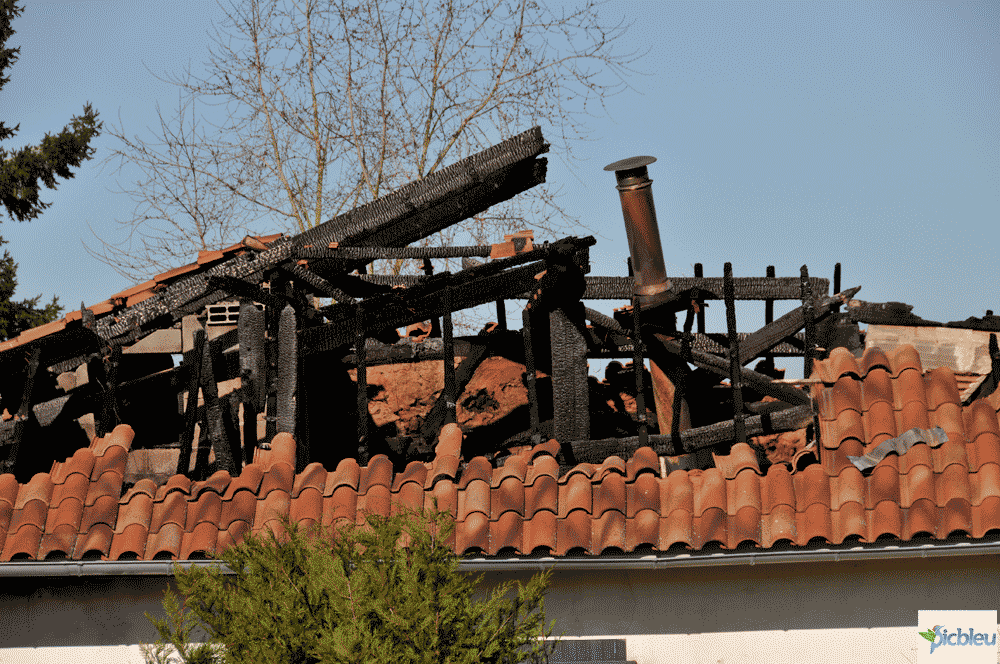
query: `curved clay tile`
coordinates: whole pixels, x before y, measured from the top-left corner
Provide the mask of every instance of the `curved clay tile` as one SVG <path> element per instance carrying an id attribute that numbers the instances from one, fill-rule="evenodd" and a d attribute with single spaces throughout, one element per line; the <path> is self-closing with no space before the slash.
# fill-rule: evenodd
<path id="1" fill-rule="evenodd" d="M 155 498 L 157 491 L 157 484 L 151 478 L 142 478 L 121 498 L 121 503 L 128 503 L 135 496 L 139 494 L 145 494 L 151 499 Z"/>
<path id="2" fill-rule="evenodd" d="M 563 556 L 573 549 L 582 549 L 590 553 L 591 547 L 591 539 L 593 527 L 589 514 L 581 510 L 569 513 L 566 517 L 558 520 L 556 527 L 556 542 L 555 555 Z"/>
<path id="3" fill-rule="evenodd" d="M 1000 436 L 992 432 L 986 431 L 978 434 L 973 438 L 967 447 L 970 471 L 978 471 L 986 464 L 1000 464 Z"/>
<path id="4" fill-rule="evenodd" d="M 458 477 L 458 473 L 460 462 L 458 457 L 449 455 L 450 456 L 437 457 L 433 462 L 432 469 L 428 472 L 425 487 L 429 489 L 436 485 L 439 481 L 444 480 L 451 482 L 455 482 Z"/>
<path id="5" fill-rule="evenodd" d="M 479 512 L 471 512 L 467 519 L 458 521 L 456 525 L 456 548 L 459 555 L 477 551 L 485 553 L 489 548 L 489 520 L 487 516 Z"/>
<path id="6" fill-rule="evenodd" d="M 631 552 L 642 546 L 658 547 L 659 542 L 659 516 L 653 509 L 640 510 L 634 517 L 626 518 L 626 533 L 625 552 Z"/>
<path id="7" fill-rule="evenodd" d="M 1000 496 L 995 495 L 984 499 L 983 504 L 972 507 L 973 525 L 973 529 L 972 533 L 973 537 L 981 538 L 991 534 L 996 534 L 996 531 L 1000 530 Z"/>
<path id="8" fill-rule="evenodd" d="M 594 477 L 598 470 L 598 467 L 590 463 L 583 462 L 577 464 L 568 470 L 563 476 L 558 478 L 559 484 L 566 484 L 572 477 L 577 476 L 585 477 L 589 481 Z"/>
<path id="9" fill-rule="evenodd" d="M 941 404 L 951 403 L 956 405 L 961 403 L 961 398 L 958 390 L 953 371 L 948 366 L 940 366 L 925 374 L 925 391 L 929 410 L 937 410 Z"/>
<path id="10" fill-rule="evenodd" d="M 372 457 L 367 467 L 367 473 L 363 473 L 359 487 L 359 494 L 367 494 L 374 486 L 381 486 L 387 489 L 391 489 L 393 482 L 393 468 L 392 463 L 385 454 L 379 454 Z"/>
<path id="11" fill-rule="evenodd" d="M 530 455 L 530 460 L 533 462 L 542 457 L 548 456 L 554 459 L 560 451 L 561 447 L 558 441 L 554 439 L 548 439 L 550 440 L 538 444 L 532 447 Z"/>
<path id="12" fill-rule="evenodd" d="M 905 511 L 904 526 L 904 533 L 905 539 L 910 539 L 920 535 L 934 536 L 936 531 L 939 518 L 939 509 L 931 499 L 921 498 L 912 503 Z"/>
<path id="13" fill-rule="evenodd" d="M 967 439 L 964 428 L 963 416 L 959 405 L 952 403 L 943 403 L 929 414 L 932 426 L 940 426 L 946 433 L 950 441 L 961 442 L 965 442 Z"/>
<path id="14" fill-rule="evenodd" d="M 1000 435 L 1000 425 L 997 413 L 987 401 L 983 399 L 978 399 L 964 409 L 965 429 L 971 439 L 983 432 L 990 432 Z"/>
<path id="15" fill-rule="evenodd" d="M 217 541 L 217 547 L 219 551 L 223 551 L 228 548 L 242 541 L 247 533 L 252 531 L 249 523 L 241 520 L 235 521 L 230 525 L 228 529 L 220 530 Z M 150 555 L 145 559 L 151 559 Z"/>
<path id="16" fill-rule="evenodd" d="M 26 523 L 15 528 L 11 528 L 7 535 L 3 551 L 0 555 L 0 560 L 7 562 L 18 556 L 36 559 L 43 531 L 42 527 L 32 523 Z"/>
<path id="17" fill-rule="evenodd" d="M 69 476 L 74 473 L 78 473 L 89 479 L 95 463 L 95 457 L 93 451 L 88 448 L 78 448 L 70 458 L 63 462 L 57 462 L 53 464 L 53 469 L 51 473 L 52 480 L 54 484 L 60 484 L 65 482 Z"/>
<path id="18" fill-rule="evenodd" d="M 425 508 L 446 512 L 457 518 L 458 510 L 458 494 L 457 485 L 449 479 L 435 483 L 425 500 Z"/>
<path id="19" fill-rule="evenodd" d="M 411 481 L 403 484 L 398 491 L 392 492 L 392 513 L 395 514 L 422 510 L 424 501 L 424 490 L 421 483 L 415 481 Z"/>
<path id="20" fill-rule="evenodd" d="M 879 444 L 897 435 L 895 415 L 891 403 L 879 401 L 872 404 L 870 408 L 864 413 L 863 419 L 865 434 L 866 452 L 870 451 Z"/>
<path id="21" fill-rule="evenodd" d="M 293 474 L 296 466 L 296 445 L 293 436 L 286 432 L 282 432 L 275 435 L 270 444 L 271 450 L 256 449 L 261 455 L 265 473 L 272 467 L 280 465 L 286 465 L 293 469 Z"/>
<path id="22" fill-rule="evenodd" d="M 817 364 L 817 369 L 821 366 L 826 370 L 821 372 L 824 382 L 831 383 L 835 382 L 840 378 L 844 376 L 852 376 L 857 379 L 861 378 L 863 373 L 859 368 L 856 359 L 852 353 L 845 348 L 840 347 L 832 349 L 829 356 L 825 362 Z"/>
<path id="23" fill-rule="evenodd" d="M 694 516 L 696 517 L 702 514 L 707 510 L 713 508 L 721 509 L 724 514 L 727 508 L 728 498 L 725 480 L 720 471 L 714 467 L 706 470 L 697 470 L 689 471 L 689 476 L 693 489 Z"/>
<path id="24" fill-rule="evenodd" d="M 51 530 L 47 530 L 42 536 L 39 544 L 38 559 L 43 560 L 54 554 L 61 554 L 67 558 L 72 555 L 78 534 L 78 531 L 75 525 L 63 524 Z"/>
<path id="25" fill-rule="evenodd" d="M 802 510 L 797 510 L 795 516 L 796 522 L 797 544 L 803 546 L 818 538 L 830 543 L 834 540 L 830 508 L 820 503 L 815 503 Z"/>
<path id="26" fill-rule="evenodd" d="M 491 486 L 495 488 L 500 486 L 503 482 L 509 478 L 516 479 L 518 483 L 523 484 L 526 477 L 528 468 L 527 463 L 524 458 L 512 455 L 508 457 L 500 468 L 494 469 Z"/>
<path id="27" fill-rule="evenodd" d="M 593 514 L 593 490 L 600 490 L 599 486 L 595 487 L 586 475 L 578 473 L 570 476 L 565 483 L 558 486 L 558 500 L 556 505 L 559 517 L 563 518 L 574 510 L 582 510 L 588 514 Z"/>
<path id="28" fill-rule="evenodd" d="M 728 547 L 729 539 L 727 530 L 728 519 L 724 510 L 717 507 L 711 507 L 693 518 L 695 542 L 695 548 L 700 549 L 714 542 L 723 547 Z"/>
<path id="29" fill-rule="evenodd" d="M 82 518 L 80 524 L 80 533 L 88 531 L 93 527 L 100 524 L 104 524 L 113 529 L 117 519 L 119 509 L 118 500 L 118 496 L 110 495 L 97 497 L 92 505 L 85 506 Z"/>
<path id="30" fill-rule="evenodd" d="M 488 486 L 492 478 L 492 465 L 485 457 L 479 456 L 470 460 L 462 472 L 459 484 L 459 489 L 464 489 L 468 484 L 474 480 L 479 480 L 485 482 Z"/>
<path id="31" fill-rule="evenodd" d="M 623 512 L 609 510 L 600 516 L 593 519 L 591 531 L 591 546 L 588 552 L 594 554 L 600 554 L 610 549 L 617 549 L 623 552 L 626 550 L 626 532 L 625 525 L 626 519 Z M 562 548 L 562 543 L 559 543 L 559 548 Z"/>
<path id="32" fill-rule="evenodd" d="M 259 465 L 251 464 L 244 467 L 240 475 L 233 479 L 228 486 L 223 497 L 225 500 L 229 500 L 238 492 L 242 490 L 249 491 L 255 495 L 258 493 L 263 477 L 263 470 Z"/>
<path id="33" fill-rule="evenodd" d="M 148 537 L 148 529 L 139 523 L 132 523 L 119 532 L 114 533 L 110 550 L 108 556 L 109 560 L 118 560 L 133 556 L 137 559 L 143 559 L 146 544 Z"/>
<path id="34" fill-rule="evenodd" d="M 53 508 L 58 507 L 64 500 L 72 498 L 78 500 L 82 506 L 87 499 L 91 486 L 89 477 L 80 473 L 73 473 L 61 484 L 55 484 L 53 494 L 50 504 Z"/>
<path id="35" fill-rule="evenodd" d="M 463 435 L 459 426 L 454 423 L 450 423 L 443 426 L 440 432 L 435 450 L 435 456 L 454 456 L 461 459 L 461 450 L 463 439 Z"/>
<path id="36" fill-rule="evenodd" d="M 904 433 L 914 428 L 922 429 L 926 430 L 931 428 L 926 408 L 924 404 L 916 401 L 911 401 L 895 411 L 897 432 Z"/>
<path id="37" fill-rule="evenodd" d="M 191 497 L 196 498 L 206 491 L 211 491 L 215 493 L 219 496 L 223 496 L 232 480 L 232 478 L 228 471 L 224 470 L 218 470 L 208 478 L 202 482 L 198 482 L 192 485 L 191 490 Z"/>
<path id="38" fill-rule="evenodd" d="M 943 473 L 950 465 L 958 465 L 963 469 L 963 477 L 969 466 L 968 451 L 965 443 L 953 439 L 949 439 L 937 448 L 932 449 L 931 454 L 934 461 L 934 470 L 938 473 Z"/>
<path id="39" fill-rule="evenodd" d="M 871 409 L 874 404 L 884 402 L 891 407 L 894 402 L 893 387 L 893 382 L 888 370 L 880 366 L 869 371 L 861 383 L 862 401 L 862 408 L 863 412 Z"/>
<path id="40" fill-rule="evenodd" d="M 684 544 L 688 548 L 693 547 L 695 543 L 693 533 L 693 518 L 691 512 L 685 509 L 677 509 L 660 518 L 659 527 L 659 540 L 657 546 L 660 551 L 665 551 L 677 544 Z"/>
<path id="41" fill-rule="evenodd" d="M 140 525 L 144 530 L 148 530 L 152 521 L 153 500 L 149 495 L 144 493 L 132 494 L 127 503 L 120 504 L 118 516 L 115 526 L 115 532 L 120 533 L 132 525 Z"/>
<path id="42" fill-rule="evenodd" d="M 746 443 L 737 443 L 733 445 L 728 454 L 722 455 L 716 455 L 713 451 L 713 457 L 715 461 L 715 466 L 720 469 L 723 475 L 727 480 L 731 480 L 736 477 L 737 473 L 745 469 L 752 469 L 755 473 L 760 474 L 760 470 L 756 454 L 752 448 Z"/>
<path id="43" fill-rule="evenodd" d="M 729 537 L 729 548 L 735 549 L 743 545 L 750 544 L 755 548 L 759 548 L 762 539 L 761 528 L 761 514 L 759 508 L 752 505 L 746 505 L 728 517 L 727 529 Z"/>
<path id="44" fill-rule="evenodd" d="M 324 491 L 324 496 L 332 495 L 335 489 L 340 486 L 348 486 L 357 491 L 360 483 L 360 469 L 356 460 L 352 458 L 345 458 L 339 462 L 336 469 L 333 473 L 329 473 Z"/>
<path id="45" fill-rule="evenodd" d="M 660 487 L 658 478 L 650 473 L 641 473 L 635 481 L 626 485 L 626 516 L 633 519 L 640 511 L 651 510 L 657 513 L 660 507 Z M 648 543 L 655 546 L 655 542 Z"/>
<path id="46" fill-rule="evenodd" d="M 863 412 L 861 382 L 850 377 L 842 377 L 836 381 L 830 389 L 829 396 L 832 406 L 832 411 L 829 415 L 829 419 L 836 419 L 838 415 L 847 410 L 854 410 L 859 413 Z"/>
<path id="47" fill-rule="evenodd" d="M 869 534 L 866 541 L 873 542 L 886 535 L 899 539 L 903 534 L 903 529 L 901 509 L 897 502 L 883 501 L 867 511 L 869 519 Z"/>
<path id="48" fill-rule="evenodd" d="M 71 497 L 61 501 L 58 505 L 54 503 L 50 505 L 48 512 L 44 529 L 46 533 L 50 533 L 61 526 L 70 526 L 74 531 L 78 531 L 83 519 L 84 509 L 83 503 L 79 498 Z"/>
<path id="49" fill-rule="evenodd" d="M 957 498 L 948 501 L 940 510 L 940 518 L 937 533 L 938 539 L 945 539 L 959 533 L 972 534 L 971 506 L 967 499 Z"/>
<path id="50" fill-rule="evenodd" d="M 235 522 L 241 520 L 252 524 L 256 509 L 258 500 L 256 494 L 247 490 L 243 490 L 235 493 L 232 497 L 223 499 L 222 504 L 222 510 L 219 524 L 221 529 L 226 530 Z"/>
<path id="51" fill-rule="evenodd" d="M 978 472 L 970 473 L 970 494 L 972 505 L 980 505 L 991 496 L 1000 496 L 1000 465 L 993 463 L 984 465 Z"/>
<path id="52" fill-rule="evenodd" d="M 882 349 L 875 347 L 870 347 L 865 349 L 859 367 L 861 370 L 863 380 L 875 367 L 882 367 L 887 371 L 891 371 L 891 365 L 888 358 Z"/>
<path id="53" fill-rule="evenodd" d="M 155 497 L 157 502 L 164 501 L 171 493 L 179 493 L 184 496 L 188 494 L 190 490 L 192 482 L 189 478 L 184 475 L 176 474 L 169 478 L 165 484 L 160 486 Z"/>
<path id="54" fill-rule="evenodd" d="M 558 507 L 558 487 L 555 477 L 546 475 L 540 477 L 533 483 L 525 486 L 525 519 L 532 519 L 537 512 L 548 511 L 554 515 Z"/>
<path id="55" fill-rule="evenodd" d="M 218 527 L 213 523 L 205 521 L 198 524 L 193 530 L 183 533 L 180 558 L 184 560 L 190 560 L 194 554 L 211 555 L 215 553 L 219 532 Z"/>
<path id="56" fill-rule="evenodd" d="M 0 550 L 2 550 L 8 529 L 11 526 L 14 514 L 14 509 L 10 504 L 4 501 L 5 502 L 0 502 Z"/>
<path id="57" fill-rule="evenodd" d="M 859 469 L 852 465 L 842 469 L 839 474 L 828 478 L 830 490 L 830 508 L 835 511 L 841 509 L 846 503 L 856 503 L 861 506 L 865 506 L 866 481 Z"/>
<path id="58" fill-rule="evenodd" d="M 601 482 L 606 478 L 617 474 L 623 478 L 627 475 L 625 461 L 613 454 L 595 469 L 595 473 L 591 479 L 595 482 Z"/>
<path id="59" fill-rule="evenodd" d="M 825 509 L 829 510 L 831 506 L 831 486 L 830 479 L 819 465 L 812 465 L 792 475 L 794 487 L 796 512 L 802 512 L 811 506 L 817 504 L 823 505 Z"/>
<path id="60" fill-rule="evenodd" d="M 95 557 L 106 558 L 109 551 L 113 537 L 113 528 L 106 523 L 97 523 L 85 533 L 82 529 L 76 543 L 76 547 L 72 555 L 73 559 L 81 559 Z"/>
<path id="61" fill-rule="evenodd" d="M 18 494 L 20 487 L 14 475 L 12 474 L 0 474 L 0 505 L 5 502 L 13 508 L 17 501 Z"/>
<path id="62" fill-rule="evenodd" d="M 823 447 L 833 449 L 841 447 L 847 440 L 852 439 L 860 443 L 865 440 L 864 418 L 860 411 L 851 409 L 840 412 L 832 422 L 830 428 L 834 435 L 823 441 Z"/>
<path id="63" fill-rule="evenodd" d="M 154 502 L 151 520 L 150 531 L 154 533 L 159 531 L 164 525 L 172 523 L 183 529 L 187 521 L 187 500 L 185 495 L 177 490 L 168 494 L 162 501 L 158 500 Z"/>
<path id="64" fill-rule="evenodd" d="M 491 500 L 491 520 L 497 520 L 508 512 L 515 512 L 523 517 L 525 512 L 525 489 L 521 480 L 515 475 L 509 475 L 492 491 Z"/>
<path id="65" fill-rule="evenodd" d="M 660 489 L 660 499 L 659 514 L 664 515 L 669 515 L 676 510 L 683 510 L 693 515 L 694 507 L 693 486 L 686 470 L 675 470 L 670 473 L 665 481 L 658 482 Z"/>
<path id="66" fill-rule="evenodd" d="M 340 485 L 334 490 L 332 495 L 324 497 L 322 525 L 327 526 L 338 520 L 345 519 L 352 522 L 356 521 L 358 496 L 356 488 L 346 485 Z"/>
<path id="67" fill-rule="evenodd" d="M 158 531 L 149 534 L 145 550 L 145 560 L 161 559 L 165 555 L 176 559 L 179 555 L 183 540 L 183 528 L 175 523 L 168 523 Z"/>
<path id="68" fill-rule="evenodd" d="M 490 508 L 490 495 L 491 491 L 488 481 L 480 479 L 473 479 L 468 482 L 464 488 L 459 490 L 458 499 L 458 520 L 465 520 L 470 513 L 477 512 L 489 516 L 491 511 Z"/>
<path id="69" fill-rule="evenodd" d="M 195 501 L 189 501 L 186 516 L 185 530 L 190 532 L 201 523 L 206 522 L 216 525 L 221 521 L 223 505 L 221 495 L 211 491 L 206 491 Z"/>
<path id="70" fill-rule="evenodd" d="M 660 472 L 659 458 L 653 449 L 647 445 L 638 449 L 626 463 L 626 476 L 628 481 L 634 481 L 637 475 L 641 473 L 651 473 L 657 476 Z"/>
<path id="71" fill-rule="evenodd" d="M 267 465 L 258 494 L 259 497 L 265 497 L 273 491 L 279 491 L 290 495 L 294 482 L 294 466 L 282 462 L 272 464 L 268 470 Z"/>
<path id="72" fill-rule="evenodd" d="M 753 507 L 759 514 L 761 510 L 761 478 L 754 470 L 749 468 L 740 471 L 734 480 L 727 483 L 728 492 L 727 501 L 727 513 L 733 515 L 746 507 Z"/>
<path id="73" fill-rule="evenodd" d="M 765 548 L 769 548 L 780 542 L 795 543 L 798 539 L 796 513 L 792 506 L 785 504 L 779 504 L 762 516 L 762 544 Z"/>
<path id="74" fill-rule="evenodd" d="M 867 523 L 867 513 L 862 504 L 852 501 L 843 504 L 839 510 L 830 511 L 833 530 L 831 543 L 836 544 L 841 544 L 849 538 L 864 539 L 867 535 L 868 530 Z"/>
<path id="75" fill-rule="evenodd" d="M 794 511 L 796 503 L 796 496 L 792 476 L 784 464 L 774 464 L 768 470 L 761 483 L 761 498 L 762 510 L 766 513 L 770 513 L 779 505 L 789 506 Z"/>
<path id="76" fill-rule="evenodd" d="M 363 495 L 359 494 L 358 507 L 358 512 L 364 515 L 377 515 L 387 517 L 391 515 L 391 493 L 388 486 L 378 484 L 370 487 L 367 493 Z"/>
<path id="77" fill-rule="evenodd" d="M 605 476 L 602 482 L 592 485 L 593 497 L 593 515 L 594 519 L 601 519 L 608 511 L 617 511 L 624 516 L 627 508 L 627 495 L 624 474 L 611 473 Z"/>
<path id="78" fill-rule="evenodd" d="M 54 486 L 48 473 L 37 473 L 31 479 L 27 485 L 22 486 L 14 505 L 15 509 L 22 509 L 31 502 L 36 501 L 46 507 L 50 501 L 54 490 Z"/>
<path id="79" fill-rule="evenodd" d="M 902 474 L 908 474 L 921 465 L 933 471 L 934 465 L 932 450 L 926 443 L 917 443 L 910 448 L 898 461 L 899 472 Z"/>
<path id="80" fill-rule="evenodd" d="M 909 368 L 900 373 L 893 381 L 892 386 L 893 393 L 892 397 L 894 409 L 899 410 L 908 405 L 917 404 L 920 409 L 926 411 L 928 403 L 923 375 L 915 369 Z"/>
<path id="81" fill-rule="evenodd" d="M 403 472 L 396 475 L 393 481 L 392 492 L 398 492 L 404 483 L 415 483 L 422 488 L 426 480 L 427 474 L 427 467 L 424 463 L 417 461 L 411 461 L 406 467 Z"/>
<path id="82" fill-rule="evenodd" d="M 102 438 L 96 438 L 90 446 L 96 457 L 100 457 L 106 454 L 112 447 L 120 447 L 127 452 L 131 447 L 132 442 L 134 438 L 134 430 L 128 425 L 122 424 L 115 427 L 113 431 Z"/>
<path id="83" fill-rule="evenodd" d="M 85 504 L 88 506 L 93 505 L 98 499 L 110 497 L 117 503 L 121 495 L 122 479 L 122 475 L 113 469 L 108 469 L 99 476 L 92 478 L 86 497 Z"/>
<path id="84" fill-rule="evenodd" d="M 524 543 L 522 553 L 530 554 L 544 548 L 550 553 L 555 551 L 556 545 L 557 517 L 552 511 L 539 511 L 531 518 L 526 518 L 523 523 L 523 538 Z"/>
<path id="85" fill-rule="evenodd" d="M 529 464 L 527 476 L 525 483 L 526 486 L 532 486 L 539 477 L 547 476 L 557 480 L 559 473 L 559 466 L 558 462 L 553 456 L 541 456 L 535 459 Z"/>
<path id="86" fill-rule="evenodd" d="M 515 511 L 507 511 L 496 520 L 491 523 L 488 555 L 496 555 L 505 549 L 510 549 L 515 553 L 521 552 L 523 548 L 523 516 Z"/>
<path id="87" fill-rule="evenodd" d="M 263 498 L 257 501 L 256 509 L 252 526 L 253 530 L 256 531 L 268 525 L 269 522 L 279 523 L 282 517 L 287 517 L 289 513 L 290 503 L 290 495 L 285 491 L 279 490 L 275 490 L 270 492 Z"/>
<path id="88" fill-rule="evenodd" d="M 922 364 L 918 353 L 914 347 L 909 344 L 905 344 L 893 349 L 889 354 L 892 375 L 899 378 L 907 369 L 914 370 L 917 375 L 921 375 L 923 372 Z"/>
<path id="89" fill-rule="evenodd" d="M 929 465 L 918 465 L 911 468 L 907 473 L 900 475 L 900 497 L 899 501 L 902 507 L 907 508 L 918 500 L 925 499 L 934 503 L 936 497 L 935 476 Z"/>
<path id="90" fill-rule="evenodd" d="M 965 466 L 956 463 L 947 466 L 940 472 L 936 474 L 936 503 L 940 508 L 955 500 L 960 500 L 971 503 L 971 489 L 969 482 L 968 472 Z"/>
<path id="91" fill-rule="evenodd" d="M 880 502 L 889 501 L 898 505 L 900 501 L 900 476 L 897 470 L 880 462 L 866 479 L 866 509 L 875 509 Z"/>

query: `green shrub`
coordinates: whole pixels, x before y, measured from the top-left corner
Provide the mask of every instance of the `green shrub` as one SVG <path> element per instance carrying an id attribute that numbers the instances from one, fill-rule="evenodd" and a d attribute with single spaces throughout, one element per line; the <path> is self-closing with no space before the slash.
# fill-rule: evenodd
<path id="1" fill-rule="evenodd" d="M 313 529 L 308 532 L 285 519 L 282 536 L 249 536 L 223 553 L 221 559 L 235 574 L 226 574 L 217 569 L 175 567 L 175 578 L 183 600 L 168 590 L 165 594 L 166 621 L 148 615 L 162 638 L 145 652 L 147 663 L 164 664 L 177 658 L 186 664 L 233 663 L 249 664 L 348 663 L 437 664 L 545 662 L 555 643 L 550 640 L 552 625 L 545 626 L 543 600 L 550 573 L 535 575 L 527 584 L 506 582 L 479 599 L 474 595 L 481 578 L 458 571 L 458 558 L 445 542 L 455 527 L 449 514 L 437 513 L 385 517 L 369 516 L 365 527 L 348 526 L 332 531 Z M 191 639 L 201 629 L 208 639 L 202 644 L 191 645 Z"/>

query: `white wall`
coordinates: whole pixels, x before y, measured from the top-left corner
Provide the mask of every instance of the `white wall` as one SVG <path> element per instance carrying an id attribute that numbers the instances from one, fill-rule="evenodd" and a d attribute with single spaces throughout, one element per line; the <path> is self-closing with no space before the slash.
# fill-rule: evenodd
<path id="1" fill-rule="evenodd" d="M 882 561 L 603 571 L 556 571 L 545 602 L 547 619 L 556 619 L 556 631 L 570 638 L 625 638 L 629 659 L 641 664 L 654 664 L 873 663 L 916 662 L 919 637 L 914 640 L 918 609 L 999 609 L 1000 603 L 996 556 Z M 143 662 L 138 649 L 121 646 L 155 640 L 155 633 L 142 612 L 162 611 L 159 602 L 167 580 L 157 577 L 121 577 L 117 578 L 3 579 L 0 583 L 0 663 L 22 664 L 48 662 Z M 528 577 L 528 573 L 490 573 L 486 582 Z"/>

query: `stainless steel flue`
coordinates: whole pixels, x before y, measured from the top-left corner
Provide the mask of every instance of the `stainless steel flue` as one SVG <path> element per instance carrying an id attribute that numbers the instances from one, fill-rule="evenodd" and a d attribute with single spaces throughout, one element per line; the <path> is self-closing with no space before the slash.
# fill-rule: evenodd
<path id="1" fill-rule="evenodd" d="M 655 162 L 657 158 L 650 156 L 636 156 L 607 165 L 603 170 L 615 172 L 622 208 L 629 246 L 635 283 L 635 294 L 639 296 L 641 307 L 646 308 L 672 300 L 670 291 L 672 284 L 666 275 L 663 255 L 651 188 L 652 181 L 648 175 L 647 166 Z"/>

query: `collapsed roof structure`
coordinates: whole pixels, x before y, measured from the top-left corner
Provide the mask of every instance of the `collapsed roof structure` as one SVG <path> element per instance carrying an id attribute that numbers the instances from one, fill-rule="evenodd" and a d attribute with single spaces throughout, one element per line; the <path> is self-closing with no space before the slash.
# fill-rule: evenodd
<path id="1" fill-rule="evenodd" d="M 433 248 L 410 245 L 545 181 L 547 143 L 537 127 L 297 236 L 251 237 L 68 316 L 0 344 L 0 406 L 7 411 L 0 433 L 0 561 L 67 559 L 189 559 L 216 553 L 249 531 L 276 527 L 279 515 L 322 524 L 435 503 L 457 516 L 457 553 L 594 554 L 652 549 L 794 545 L 929 534 L 943 540 L 957 532 L 979 538 L 1000 524 L 1000 430 L 996 414 L 1000 361 L 994 316 L 941 326 L 915 317 L 905 305 L 865 303 L 855 298 L 859 288 L 841 290 L 839 264 L 831 282 L 802 272 L 794 277 L 734 277 L 727 262 L 723 277 L 666 277 L 645 156 L 613 163 L 631 252 L 629 277 L 589 276 L 590 236 L 536 244 L 528 231 L 491 246 Z M 443 374 L 440 391 L 408 426 L 375 422 L 369 376 L 377 367 L 432 362 Z M 480 426 L 460 424 L 460 410 L 498 409 L 494 392 L 467 393 L 478 369 L 496 357 L 515 364 L 525 399 Z M 946 357 L 925 368 L 912 344 L 920 327 L 957 331 L 950 348 L 978 348 L 961 390 Z M 454 335 L 453 313 L 495 303 L 498 321 L 474 336 Z M 382 258 L 424 259 L 424 276 L 369 275 L 365 265 Z M 763 301 L 766 325 L 750 334 L 737 332 L 735 301 Z M 725 302 L 727 333 L 706 333 L 703 307 L 710 300 Z M 804 356 L 806 379 L 787 381 L 773 363 L 776 356 Z M 623 359 L 610 365 L 603 383 L 588 375 L 587 358 Z M 783 432 L 795 432 L 796 447 L 783 456 L 766 446 Z M 595 298 L 629 302 L 609 317 L 584 305 Z M 430 258 L 462 258 L 463 270 L 433 274 Z M 511 301 L 524 301 L 521 330 L 507 329 L 506 313 Z M 859 322 L 877 327 L 882 345 L 865 344 Z M 774 319 L 775 300 L 798 300 L 795 310 Z M 421 335 L 401 337 L 396 330 L 428 323 Z"/>

